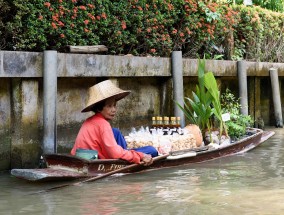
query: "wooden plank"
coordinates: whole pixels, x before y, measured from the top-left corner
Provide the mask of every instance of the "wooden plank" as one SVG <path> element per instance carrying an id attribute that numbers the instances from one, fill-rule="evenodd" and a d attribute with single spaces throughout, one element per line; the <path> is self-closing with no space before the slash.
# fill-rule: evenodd
<path id="1" fill-rule="evenodd" d="M 83 178 L 87 177 L 88 175 L 83 173 L 68 171 L 69 170 L 55 169 L 48 168 L 44 168 L 42 169 L 14 169 L 11 171 L 11 175 L 15 176 L 15 177 L 24 179 L 30 181 L 50 181 L 55 180 L 53 181 L 63 180 L 67 180 Z"/>
<path id="2" fill-rule="evenodd" d="M 108 51 L 108 48 L 106 46 L 102 45 L 96 45 L 94 46 L 68 46 L 70 52 L 73 53 L 95 53 Z"/>

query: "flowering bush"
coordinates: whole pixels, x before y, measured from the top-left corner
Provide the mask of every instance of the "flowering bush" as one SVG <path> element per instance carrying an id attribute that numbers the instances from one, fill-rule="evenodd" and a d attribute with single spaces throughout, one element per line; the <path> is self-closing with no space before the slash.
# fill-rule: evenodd
<path id="1" fill-rule="evenodd" d="M 220 5 L 213 1 L 183 0 L 176 1 L 166 0 L 83 0 L 71 0 L 67 1 L 59 0 L 32 0 L 28 1 L 14 0 L 12 7 L 13 20 L 6 19 L 5 28 L 0 31 L 5 32 L 5 48 L 9 50 L 41 51 L 49 49 L 63 50 L 68 45 L 95 45 L 102 44 L 108 47 L 108 54 L 130 54 L 142 56 L 150 55 L 168 57 L 173 50 L 182 50 L 183 56 L 195 58 L 207 54 L 208 58 L 215 58 L 217 54 L 225 59 L 231 59 L 235 60 L 244 58 L 265 61 L 283 61 L 283 14 L 273 13 L 258 7 L 230 6 L 224 4 Z M 264 50 L 272 50 L 270 53 Z"/>
<path id="2" fill-rule="evenodd" d="M 241 58 L 253 60 L 258 61 L 266 61 L 279 62 L 284 61 L 284 45 L 283 36 L 284 14 L 279 13 L 270 11 L 259 7 L 253 7 L 237 6 L 233 8 L 237 13 L 238 11 L 239 21 L 234 33 L 234 39 L 236 42 L 235 50 L 243 50 L 243 53 L 241 53 Z"/>

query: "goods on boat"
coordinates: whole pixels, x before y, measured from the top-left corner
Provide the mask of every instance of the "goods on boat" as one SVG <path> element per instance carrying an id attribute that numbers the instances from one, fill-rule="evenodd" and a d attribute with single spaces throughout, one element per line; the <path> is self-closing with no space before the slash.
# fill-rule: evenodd
<path id="1" fill-rule="evenodd" d="M 179 150 L 195 148 L 197 147 L 196 142 L 196 140 L 193 134 L 189 133 L 187 130 L 181 129 L 177 132 L 172 134 L 164 133 L 168 131 L 165 129 L 156 129 L 151 132 L 147 129 L 140 129 L 139 131 L 135 131 L 131 132 L 128 136 L 124 136 L 127 143 L 128 149 L 135 148 L 146 146 L 152 146 L 156 148 L 161 154 Z"/>
<path id="2" fill-rule="evenodd" d="M 101 174 L 107 174 L 120 169 L 119 173 L 131 173 L 156 169 L 180 166 L 181 165 L 188 165 L 192 163 L 198 163 L 207 161 L 218 158 L 246 152 L 253 149 L 275 134 L 275 132 L 271 131 L 264 131 L 260 129 L 252 128 L 247 128 L 247 136 L 237 141 L 224 145 L 219 148 L 211 148 L 206 146 L 183 150 L 176 151 L 172 151 L 170 155 L 165 158 L 154 161 L 152 165 L 148 166 L 138 165 L 133 168 L 124 168 L 131 165 L 131 164 L 123 160 L 115 159 L 103 159 L 89 160 L 67 154 L 49 154 L 43 155 L 47 165 L 47 168 L 39 169 L 12 169 L 11 174 L 16 177 L 32 181 L 66 180 L 74 179 L 95 177 Z"/>
<path id="3" fill-rule="evenodd" d="M 189 132 L 189 133 L 193 135 L 196 140 L 196 146 L 199 147 L 202 145 L 203 141 L 202 133 L 199 127 L 200 126 L 198 126 L 194 124 L 190 124 L 184 127 L 186 128 L 183 128 Z"/>

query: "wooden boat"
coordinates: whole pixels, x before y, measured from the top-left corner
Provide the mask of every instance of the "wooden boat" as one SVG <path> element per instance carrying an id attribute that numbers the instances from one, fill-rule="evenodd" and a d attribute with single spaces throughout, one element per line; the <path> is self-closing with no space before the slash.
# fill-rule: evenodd
<path id="1" fill-rule="evenodd" d="M 120 173 L 131 173 L 163 168 L 174 167 L 182 165 L 187 165 L 193 163 L 199 163 L 222 157 L 246 152 L 253 149 L 275 134 L 273 131 L 264 131 L 260 129 L 250 128 L 248 130 L 249 135 L 240 140 L 220 148 L 214 149 L 207 146 L 193 149 L 172 152 L 170 155 L 163 159 L 156 159 L 151 166 L 136 165 L 132 168 L 124 168 L 131 165 L 127 162 L 119 159 L 86 160 L 75 156 L 64 154 L 49 154 L 43 155 L 47 165 L 47 168 L 37 169 L 12 169 L 11 173 L 13 176 L 31 181 L 67 180 L 74 179 L 93 177 L 121 169 Z"/>

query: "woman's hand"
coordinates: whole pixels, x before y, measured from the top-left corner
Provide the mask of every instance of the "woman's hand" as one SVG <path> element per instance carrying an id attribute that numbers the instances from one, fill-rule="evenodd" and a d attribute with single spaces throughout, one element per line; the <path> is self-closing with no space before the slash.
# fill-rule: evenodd
<path id="1" fill-rule="evenodd" d="M 153 162 L 152 156 L 147 154 L 144 154 L 144 156 L 142 160 L 142 161 L 144 164 L 142 165 L 147 166 L 148 166 L 152 164 Z"/>

